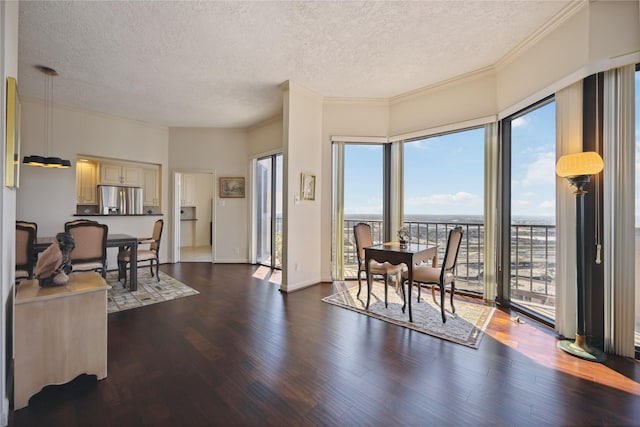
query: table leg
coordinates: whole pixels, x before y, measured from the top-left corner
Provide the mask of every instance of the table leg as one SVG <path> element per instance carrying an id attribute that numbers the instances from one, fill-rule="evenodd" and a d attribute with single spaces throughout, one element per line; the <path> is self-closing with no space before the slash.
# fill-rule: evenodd
<path id="1" fill-rule="evenodd" d="M 371 281 L 370 268 L 370 258 L 365 257 L 365 267 L 367 283 L 367 295 L 366 310 L 370 309 L 369 308 L 370 298 L 372 285 Z"/>
<path id="2" fill-rule="evenodd" d="M 411 300 L 413 280 L 413 273 L 412 269 L 413 263 L 412 260 L 408 265 L 407 267 L 408 271 L 408 282 L 407 286 L 408 288 L 407 297 L 408 301 L 409 319 L 410 322 L 413 322 L 412 313 L 412 304 Z"/>
<path id="3" fill-rule="evenodd" d="M 132 244 L 131 249 L 130 272 L 130 291 L 137 291 L 137 244 Z"/>

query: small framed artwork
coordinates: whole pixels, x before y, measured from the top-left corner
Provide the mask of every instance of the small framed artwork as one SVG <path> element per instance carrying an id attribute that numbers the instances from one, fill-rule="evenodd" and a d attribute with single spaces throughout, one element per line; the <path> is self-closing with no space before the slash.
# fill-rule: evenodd
<path id="1" fill-rule="evenodd" d="M 245 198 L 245 177 L 219 177 L 219 198 Z"/>
<path id="2" fill-rule="evenodd" d="M 17 90 L 16 78 L 11 77 L 7 77 L 6 88 L 7 99 L 6 112 L 6 134 L 5 157 L 6 161 L 5 166 L 5 186 L 12 188 L 19 188 L 20 149 L 20 121 L 21 117 L 20 110 L 20 102 Z"/>
<path id="3" fill-rule="evenodd" d="M 315 195 L 316 179 L 315 175 L 306 173 L 301 173 L 301 200 L 315 201 Z"/>

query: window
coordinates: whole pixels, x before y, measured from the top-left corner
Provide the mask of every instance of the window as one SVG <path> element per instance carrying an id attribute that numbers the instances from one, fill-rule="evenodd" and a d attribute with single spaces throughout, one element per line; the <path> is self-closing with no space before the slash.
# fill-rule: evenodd
<path id="1" fill-rule="evenodd" d="M 456 277 L 456 289 L 482 293 L 483 289 L 484 195 L 484 127 L 445 134 L 404 143 L 404 227 L 409 228 L 413 241 L 435 243 L 439 245 L 439 261 L 443 259 L 448 231 L 458 225 L 463 225 L 464 234 L 458 258 Z"/>
<path id="2" fill-rule="evenodd" d="M 532 312 L 550 322 L 555 318 L 555 187 L 556 132 L 555 101 L 548 100 L 510 118 L 505 129 L 510 129 L 510 198 L 504 200 L 510 200 L 510 225 L 509 296 L 511 303 Z"/>

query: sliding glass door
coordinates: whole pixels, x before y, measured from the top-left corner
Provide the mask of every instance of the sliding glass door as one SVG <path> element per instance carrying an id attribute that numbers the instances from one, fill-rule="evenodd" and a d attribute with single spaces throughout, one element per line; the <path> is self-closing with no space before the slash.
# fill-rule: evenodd
<path id="1" fill-rule="evenodd" d="M 270 156 L 258 159 L 256 163 L 256 251 L 256 259 L 257 263 L 273 268 L 282 268 L 282 194 L 283 182 L 282 178 L 283 158 L 281 154 Z"/>
<path id="2" fill-rule="evenodd" d="M 511 176 L 510 185 L 510 229 L 509 296 L 511 303 L 534 313 L 550 322 L 555 318 L 555 264 L 556 260 L 555 251 L 555 197 L 556 119 L 555 102 L 552 98 L 508 119 L 510 131 Z"/>
<path id="3" fill-rule="evenodd" d="M 357 277 L 357 258 L 356 247 L 353 232 L 353 226 L 360 222 L 365 222 L 371 225 L 373 243 L 380 243 L 385 241 L 385 182 L 385 169 L 386 147 L 382 144 L 344 144 L 344 222 L 343 226 L 344 234 L 344 278 L 353 278 Z"/>

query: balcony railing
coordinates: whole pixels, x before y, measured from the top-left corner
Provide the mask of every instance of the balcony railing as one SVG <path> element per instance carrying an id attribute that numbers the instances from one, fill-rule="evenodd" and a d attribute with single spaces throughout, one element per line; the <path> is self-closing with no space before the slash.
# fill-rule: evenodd
<path id="1" fill-rule="evenodd" d="M 555 226 L 550 225 L 514 224 L 511 231 L 511 299 L 552 318 L 555 302 Z M 456 289 L 482 294 L 483 290 L 484 270 L 484 225 L 480 223 L 407 221 L 403 224 L 410 232 L 412 242 L 438 245 L 438 265 L 443 258 L 449 231 L 457 226 L 462 226 L 464 231 L 456 268 Z M 365 222 L 371 225 L 374 244 L 383 243 L 384 238 L 383 222 L 379 220 L 350 219 L 344 221 L 344 253 L 345 279 L 357 278 L 357 260 L 356 247 L 353 234 L 353 226 L 359 222 Z"/>

